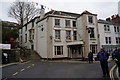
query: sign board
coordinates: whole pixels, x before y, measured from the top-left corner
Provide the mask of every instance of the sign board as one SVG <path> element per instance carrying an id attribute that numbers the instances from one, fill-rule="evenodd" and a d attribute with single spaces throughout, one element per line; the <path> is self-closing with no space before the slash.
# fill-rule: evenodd
<path id="1" fill-rule="evenodd" d="M 0 44 L 0 49 L 11 49 L 11 44 Z"/>

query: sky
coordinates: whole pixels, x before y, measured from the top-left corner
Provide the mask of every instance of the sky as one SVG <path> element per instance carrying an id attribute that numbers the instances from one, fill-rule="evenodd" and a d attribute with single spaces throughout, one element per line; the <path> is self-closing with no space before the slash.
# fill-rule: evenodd
<path id="1" fill-rule="evenodd" d="M 29 2 L 33 3 L 31 2 L 33 1 L 46 6 L 46 7 L 51 8 L 54 10 L 63 11 L 75 13 L 81 14 L 82 12 L 86 10 L 94 14 L 97 14 L 98 15 L 98 19 L 104 19 L 104 20 L 109 17 L 115 14 L 118 14 L 118 3 L 120 0 L 25 0 L 23 1 Z M 17 22 L 14 18 L 8 17 L 8 11 L 10 6 L 12 6 L 12 3 L 16 0 L 0 0 L 0 19 L 7 21 L 13 22 Z M 50 10 L 46 9 L 46 13 L 47 12 Z M 39 7 L 35 6 L 37 7 L 35 8 L 41 8 Z"/>

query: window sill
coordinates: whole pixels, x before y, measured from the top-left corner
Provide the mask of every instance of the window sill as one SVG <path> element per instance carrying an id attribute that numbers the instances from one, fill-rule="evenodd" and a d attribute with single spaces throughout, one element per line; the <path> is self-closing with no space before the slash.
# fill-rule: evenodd
<path id="1" fill-rule="evenodd" d="M 95 25 L 95 23 L 91 23 L 89 22 L 90 25 Z"/>
<path id="2" fill-rule="evenodd" d="M 120 32 L 115 32 L 115 34 L 120 34 Z"/>
<path id="3" fill-rule="evenodd" d="M 90 38 L 90 40 L 96 40 L 96 38 Z"/>
<path id="4" fill-rule="evenodd" d="M 66 40 L 66 42 L 72 42 L 72 40 Z"/>
<path id="5" fill-rule="evenodd" d="M 61 42 L 61 40 L 53 40 L 56 42 Z"/>
<path id="6" fill-rule="evenodd" d="M 57 27 L 57 25 L 53 27 L 61 28 L 62 27 L 58 25 Z"/>
<path id="7" fill-rule="evenodd" d="M 71 28 L 71 26 L 67 26 L 64 28 Z"/>
<path id="8" fill-rule="evenodd" d="M 105 33 L 112 33 L 109 31 L 105 31 Z"/>

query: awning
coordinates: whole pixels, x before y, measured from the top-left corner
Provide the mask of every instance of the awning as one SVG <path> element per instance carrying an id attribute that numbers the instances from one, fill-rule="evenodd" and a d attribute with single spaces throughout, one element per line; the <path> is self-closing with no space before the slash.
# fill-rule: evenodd
<path id="1" fill-rule="evenodd" d="M 83 41 L 74 41 L 72 42 L 68 42 L 67 45 L 80 45 L 84 44 Z"/>

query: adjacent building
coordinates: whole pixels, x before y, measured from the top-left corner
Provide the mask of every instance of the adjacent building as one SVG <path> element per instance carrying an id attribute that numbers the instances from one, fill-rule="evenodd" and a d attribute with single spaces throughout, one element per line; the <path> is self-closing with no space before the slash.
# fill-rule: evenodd
<path id="1" fill-rule="evenodd" d="M 100 27 L 98 27 L 100 38 L 100 47 L 104 47 L 108 52 L 110 52 L 116 47 L 120 47 L 120 24 L 114 23 L 108 21 L 102 20 L 98 20 L 98 26 Z"/>

